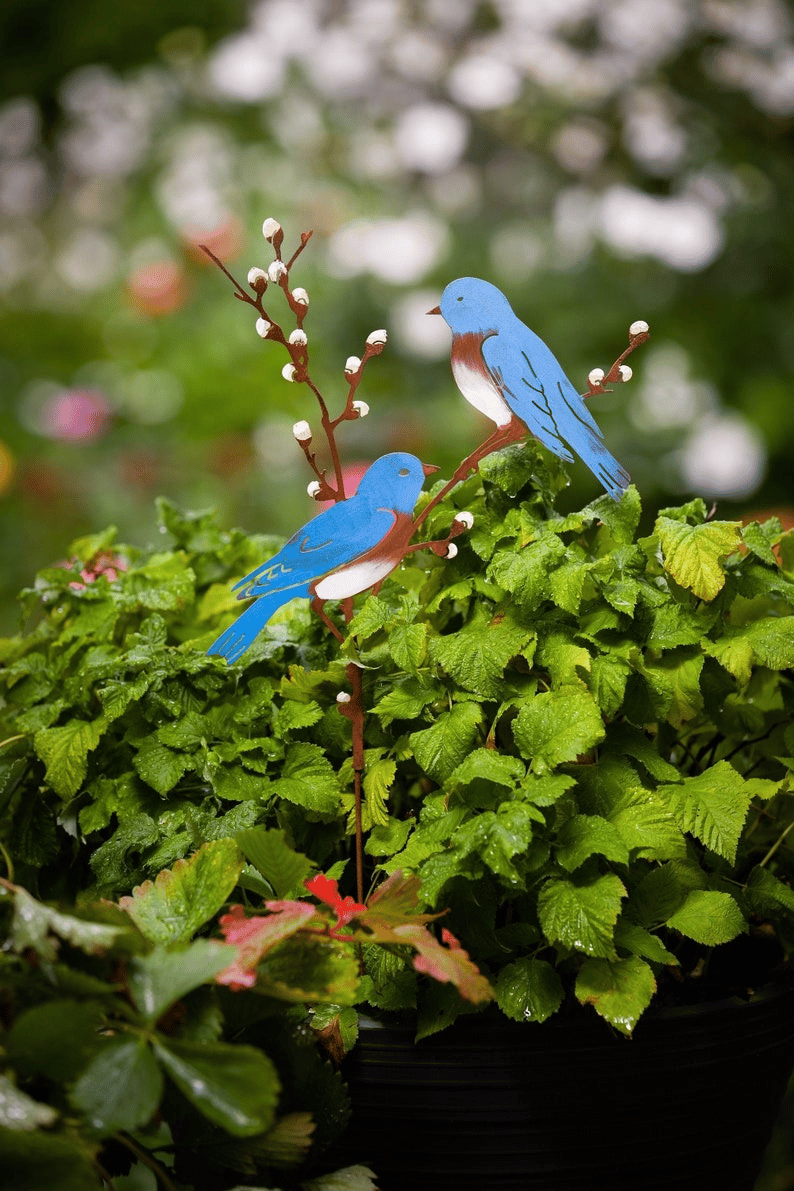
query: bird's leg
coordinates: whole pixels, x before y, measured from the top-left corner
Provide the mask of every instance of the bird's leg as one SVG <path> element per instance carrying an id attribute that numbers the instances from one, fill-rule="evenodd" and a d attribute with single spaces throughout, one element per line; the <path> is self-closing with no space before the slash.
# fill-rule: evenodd
<path id="1" fill-rule="evenodd" d="M 421 524 L 429 514 L 452 489 L 465 479 L 469 472 L 476 470 L 481 460 L 502 447 L 526 438 L 528 431 L 522 422 L 514 416 L 506 426 L 497 427 L 486 440 L 461 462 L 451 478 L 421 511 L 414 521 L 415 528 Z"/>
<path id="2" fill-rule="evenodd" d="M 314 594 L 311 599 L 310 605 L 312 609 L 325 625 L 337 639 L 340 643 L 344 642 L 345 638 L 330 619 L 324 612 L 324 607 L 325 601 Z"/>
<path id="3" fill-rule="evenodd" d="M 471 514 L 461 514 L 455 518 L 446 537 L 438 540 L 418 543 L 408 547 L 404 553 L 404 557 L 411 553 L 426 549 L 429 549 L 440 558 L 453 558 L 457 552 L 457 547 L 450 549 L 453 539 L 467 530 L 472 522 Z"/>

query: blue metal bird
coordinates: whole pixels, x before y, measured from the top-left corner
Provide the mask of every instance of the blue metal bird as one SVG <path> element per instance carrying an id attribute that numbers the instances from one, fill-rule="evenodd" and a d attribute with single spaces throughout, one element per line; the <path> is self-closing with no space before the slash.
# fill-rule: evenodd
<path id="1" fill-rule="evenodd" d="M 469 277 L 455 280 L 445 288 L 439 306 L 428 313 L 441 314 L 452 331 L 451 365 L 455 382 L 467 401 L 496 423 L 496 430 L 475 454 L 477 460 L 501 446 L 524 438 L 527 430 L 563 460 L 572 461 L 571 447 L 588 467 L 615 501 L 619 500 L 631 481 L 628 473 L 607 450 L 602 432 L 586 405 L 545 343 L 517 317 L 501 290 L 483 280 Z"/>
<path id="2" fill-rule="evenodd" d="M 415 528 L 412 513 L 426 476 L 438 470 L 408 453 L 397 452 L 382 456 L 371 465 L 361 479 L 355 495 L 328 508 L 300 529 L 277 554 L 235 584 L 233 590 L 240 592 L 238 599 L 256 599 L 212 644 L 207 653 L 221 655 L 231 664 L 246 652 L 274 612 L 293 597 L 309 597 L 316 612 L 337 637 L 342 637 L 322 609 L 327 599 L 345 599 L 380 583 L 403 559 Z"/>

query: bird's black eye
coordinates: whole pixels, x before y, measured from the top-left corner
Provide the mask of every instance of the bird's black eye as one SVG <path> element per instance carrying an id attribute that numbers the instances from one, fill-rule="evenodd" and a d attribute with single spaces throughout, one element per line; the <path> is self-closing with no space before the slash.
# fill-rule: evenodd
<path id="1" fill-rule="evenodd" d="M 400 477 L 405 477 L 410 475 L 410 469 L 406 468 L 401 468 L 398 473 Z"/>

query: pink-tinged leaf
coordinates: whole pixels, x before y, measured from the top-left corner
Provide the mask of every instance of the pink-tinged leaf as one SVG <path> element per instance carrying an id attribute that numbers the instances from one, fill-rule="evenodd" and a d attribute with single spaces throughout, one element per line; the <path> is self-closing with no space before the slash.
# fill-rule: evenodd
<path id="1" fill-rule="evenodd" d="M 267 902 L 267 908 L 272 911 L 270 915 L 247 917 L 243 906 L 235 905 L 219 920 L 226 942 L 239 947 L 236 960 L 216 976 L 216 981 L 236 989 L 253 986 L 256 980 L 256 969 L 262 957 L 280 943 L 315 920 L 327 925 L 314 906 L 309 903 L 298 901 Z"/>
<path id="2" fill-rule="evenodd" d="M 367 909 L 366 905 L 358 903 L 350 896 L 343 898 L 339 895 L 337 881 L 320 874 L 310 880 L 304 881 L 304 885 L 308 891 L 313 893 L 318 899 L 331 907 L 337 916 L 337 920 L 329 932 L 333 935 L 342 926 L 347 924 L 354 918 L 361 916 Z M 268 903 L 268 907 L 272 907 L 273 903 Z"/>
<path id="3" fill-rule="evenodd" d="M 331 906 L 335 906 L 339 900 L 338 883 L 335 879 L 329 878 L 322 874 L 318 874 L 314 878 L 305 880 L 303 883 L 305 888 L 321 901 Z"/>
<path id="4" fill-rule="evenodd" d="M 489 983 L 470 959 L 468 954 L 449 933 L 445 932 L 455 943 L 450 949 L 443 946 L 421 925 L 406 924 L 394 928 L 394 934 L 400 942 L 414 946 L 419 953 L 414 960 L 414 969 L 439 981 L 452 983 L 463 998 L 475 1003 L 491 1000 L 494 995 Z"/>
<path id="5" fill-rule="evenodd" d="M 368 925 L 380 924 L 393 926 L 406 923 L 423 923 L 431 921 L 440 916 L 439 914 L 421 914 L 417 912 L 421 882 L 416 875 L 404 876 L 401 870 L 397 870 L 382 884 L 377 888 L 368 900 L 366 915 L 362 918 L 362 922 Z"/>

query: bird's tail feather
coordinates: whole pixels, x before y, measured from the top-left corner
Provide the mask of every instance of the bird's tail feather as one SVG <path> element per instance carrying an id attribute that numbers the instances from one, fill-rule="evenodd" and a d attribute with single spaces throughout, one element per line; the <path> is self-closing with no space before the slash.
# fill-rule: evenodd
<path id="1" fill-rule="evenodd" d="M 275 592 L 270 595 L 259 598 L 241 614 L 211 645 L 207 651 L 208 655 L 221 655 L 230 665 L 235 662 L 248 650 L 267 622 L 279 607 L 295 594 L 302 594 L 294 592 Z"/>
<path id="2" fill-rule="evenodd" d="M 613 500 L 619 502 L 631 482 L 631 477 L 622 465 L 613 457 L 600 440 L 591 439 L 592 450 L 585 454 L 580 452 L 582 459 L 600 482 Z"/>

